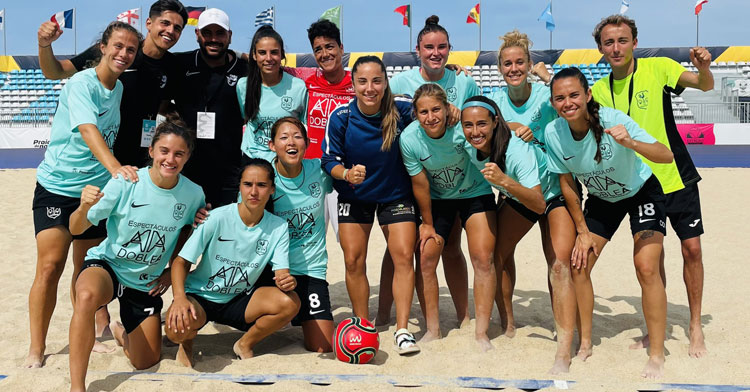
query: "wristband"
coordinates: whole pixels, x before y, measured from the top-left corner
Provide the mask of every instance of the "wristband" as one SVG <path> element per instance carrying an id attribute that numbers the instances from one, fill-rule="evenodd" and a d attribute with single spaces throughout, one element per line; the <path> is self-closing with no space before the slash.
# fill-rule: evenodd
<path id="1" fill-rule="evenodd" d="M 343 177 L 342 179 L 347 182 L 349 182 L 347 178 L 347 176 L 349 171 L 350 170 L 345 168 L 343 173 Z"/>

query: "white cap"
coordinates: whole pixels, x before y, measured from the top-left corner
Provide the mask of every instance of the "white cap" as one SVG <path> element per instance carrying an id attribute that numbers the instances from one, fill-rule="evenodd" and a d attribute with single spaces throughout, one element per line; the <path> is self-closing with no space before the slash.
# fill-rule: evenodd
<path id="1" fill-rule="evenodd" d="M 215 8 L 209 8 L 202 12 L 199 17 L 197 27 L 199 30 L 209 25 L 215 24 L 223 28 L 228 31 L 230 30 L 229 16 L 223 11 L 219 9 Z"/>

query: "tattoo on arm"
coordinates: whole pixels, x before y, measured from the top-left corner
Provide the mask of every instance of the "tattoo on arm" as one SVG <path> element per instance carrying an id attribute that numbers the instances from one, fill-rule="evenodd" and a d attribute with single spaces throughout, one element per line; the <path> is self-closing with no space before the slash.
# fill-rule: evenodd
<path id="1" fill-rule="evenodd" d="M 640 235 L 640 239 L 647 239 L 652 237 L 655 235 L 655 231 L 651 230 L 644 230 L 646 231 L 642 231 Z"/>

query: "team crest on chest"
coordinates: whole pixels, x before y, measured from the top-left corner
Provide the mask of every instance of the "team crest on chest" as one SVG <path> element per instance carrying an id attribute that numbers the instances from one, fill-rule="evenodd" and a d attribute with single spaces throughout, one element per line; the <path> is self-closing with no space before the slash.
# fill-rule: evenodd
<path id="1" fill-rule="evenodd" d="M 181 203 L 177 203 L 174 207 L 173 212 L 173 217 L 175 220 L 179 220 L 183 218 L 186 210 L 186 205 Z"/>
<path id="2" fill-rule="evenodd" d="M 281 99 L 281 106 L 283 109 L 288 111 L 292 109 L 293 105 L 293 98 L 289 96 L 283 96 Z"/>
<path id="3" fill-rule="evenodd" d="M 541 118 L 541 113 L 540 109 L 537 108 L 531 118 L 532 123 L 533 122 L 536 122 L 540 120 Z"/>
<path id="4" fill-rule="evenodd" d="M 602 142 L 599 147 L 601 154 L 602 159 L 609 160 L 613 155 L 610 144 L 608 143 Z"/>
<path id="5" fill-rule="evenodd" d="M 322 191 L 321 190 L 320 184 L 318 182 L 314 182 L 309 185 L 309 190 L 312 197 L 318 197 L 320 196 Z"/>
<path id="6" fill-rule="evenodd" d="M 238 80 L 238 79 L 237 75 L 230 74 L 232 75 L 226 75 L 228 85 L 231 86 L 235 86 Z"/>
<path id="7" fill-rule="evenodd" d="M 451 87 L 446 90 L 446 92 L 448 101 L 453 103 L 454 102 L 456 101 L 457 97 L 457 88 L 455 87 Z"/>
<path id="8" fill-rule="evenodd" d="M 256 248 L 255 250 L 258 255 L 263 255 L 267 253 L 268 244 L 268 240 L 260 239 L 259 239 L 256 244 Z"/>
<path id="9" fill-rule="evenodd" d="M 47 211 L 47 215 L 49 219 L 54 219 L 58 218 L 61 214 L 61 208 L 57 207 L 46 207 Z"/>
<path id="10" fill-rule="evenodd" d="M 160 88 L 162 89 L 166 87 L 167 83 L 167 75 L 162 75 L 161 77 Z"/>
<path id="11" fill-rule="evenodd" d="M 454 147 L 457 154 L 462 154 L 464 152 L 463 145 L 459 144 L 456 144 L 455 147 Z"/>
<path id="12" fill-rule="evenodd" d="M 637 107 L 641 109 L 647 109 L 649 104 L 648 97 L 648 90 L 643 90 L 635 94 Z"/>

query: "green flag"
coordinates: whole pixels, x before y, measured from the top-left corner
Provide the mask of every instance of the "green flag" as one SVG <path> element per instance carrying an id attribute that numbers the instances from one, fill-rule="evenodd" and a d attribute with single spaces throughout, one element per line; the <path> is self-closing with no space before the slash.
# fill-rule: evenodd
<path id="1" fill-rule="evenodd" d="M 341 28 L 341 10 L 342 6 L 337 6 L 324 11 L 320 18 L 321 20 L 323 19 L 328 20 L 335 24 L 337 27 Z"/>

